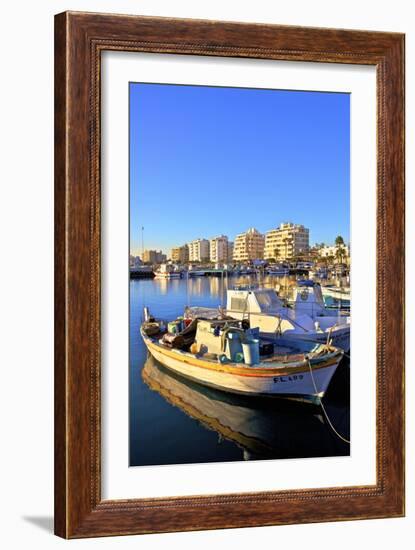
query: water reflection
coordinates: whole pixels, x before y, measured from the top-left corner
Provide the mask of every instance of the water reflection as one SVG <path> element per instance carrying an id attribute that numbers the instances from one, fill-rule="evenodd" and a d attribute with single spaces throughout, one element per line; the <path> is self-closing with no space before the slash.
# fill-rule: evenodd
<path id="1" fill-rule="evenodd" d="M 328 427 L 325 423 L 320 408 L 276 398 L 272 399 L 255 399 L 251 397 L 237 396 L 202 386 L 166 369 L 149 354 L 142 371 L 142 378 L 149 388 L 163 397 L 167 402 L 183 411 L 188 416 L 200 422 L 205 428 L 215 431 L 220 436 L 236 444 L 243 449 L 243 458 L 247 460 L 258 459 L 324 456 L 331 454 L 349 454 L 347 445 L 341 445 L 333 438 L 328 437 Z M 335 407 L 330 406 L 331 414 L 335 413 Z M 337 420 L 342 420 L 342 415 L 336 414 Z"/>

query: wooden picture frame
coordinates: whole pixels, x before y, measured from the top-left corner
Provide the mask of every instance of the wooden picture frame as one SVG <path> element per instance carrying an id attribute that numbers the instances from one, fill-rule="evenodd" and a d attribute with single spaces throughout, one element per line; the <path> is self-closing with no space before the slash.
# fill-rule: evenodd
<path id="1" fill-rule="evenodd" d="M 65 12 L 55 17 L 55 534 L 65 538 L 166 532 L 402 516 L 404 512 L 404 34 L 389 33 L 115 15 Z M 100 57 L 103 50 L 112 50 L 372 65 L 377 70 L 377 319 L 377 395 L 376 444 L 377 480 L 374 486 L 339 487 L 256 493 L 108 501 L 101 501 L 100 413 L 101 409 L 100 356 Z"/>

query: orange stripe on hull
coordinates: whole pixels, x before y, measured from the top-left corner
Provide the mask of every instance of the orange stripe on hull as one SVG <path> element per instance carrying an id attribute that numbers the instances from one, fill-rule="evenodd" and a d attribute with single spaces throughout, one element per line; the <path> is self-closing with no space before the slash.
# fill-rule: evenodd
<path id="1" fill-rule="evenodd" d="M 291 367 L 281 368 L 272 368 L 242 367 L 236 363 L 229 365 L 223 365 L 219 363 L 215 363 L 182 354 L 180 354 L 153 343 L 148 338 L 144 337 L 144 340 L 148 348 L 192 366 L 227 373 L 236 374 L 240 376 L 253 377 L 285 376 L 291 374 L 304 373 L 309 371 L 308 361 L 304 361 Z M 336 364 L 339 359 L 337 355 L 332 358 L 312 366 L 313 371 L 319 369 L 327 367 Z"/>

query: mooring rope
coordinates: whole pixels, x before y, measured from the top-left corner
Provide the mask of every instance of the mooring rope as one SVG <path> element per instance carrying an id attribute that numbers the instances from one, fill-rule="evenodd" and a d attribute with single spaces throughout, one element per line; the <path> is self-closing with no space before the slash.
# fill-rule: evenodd
<path id="1" fill-rule="evenodd" d="M 319 398 L 319 403 L 322 409 L 325 418 L 328 424 L 337 437 L 343 441 L 348 444 L 350 444 L 350 440 L 347 439 L 340 434 L 335 428 L 331 421 L 325 408 L 321 398 Z M 309 358 L 310 357 L 306 357 L 308 363 L 310 374 L 314 388 L 316 394 L 320 393 L 318 392 L 314 377 L 311 364 Z"/>

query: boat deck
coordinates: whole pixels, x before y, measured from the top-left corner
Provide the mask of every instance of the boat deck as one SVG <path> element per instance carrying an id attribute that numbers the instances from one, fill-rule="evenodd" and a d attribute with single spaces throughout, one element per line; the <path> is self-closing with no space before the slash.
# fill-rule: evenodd
<path id="1" fill-rule="evenodd" d="M 272 354 L 260 357 L 260 362 L 256 365 L 251 365 L 250 368 L 260 368 L 266 366 L 276 367 L 275 363 L 281 363 L 282 368 L 286 364 L 284 363 L 301 362 L 305 361 L 305 354 L 298 351 L 298 348 L 274 344 L 274 353 Z M 148 337 L 153 343 L 163 349 L 174 351 L 183 354 L 188 354 L 198 358 L 202 358 L 215 363 L 217 362 L 217 356 L 213 357 L 212 354 L 207 353 L 200 355 L 191 353 L 186 349 L 181 349 L 172 347 L 160 341 L 160 340 L 166 332 L 159 332 Z M 238 366 L 242 364 L 229 361 L 229 365 L 234 364 Z"/>

